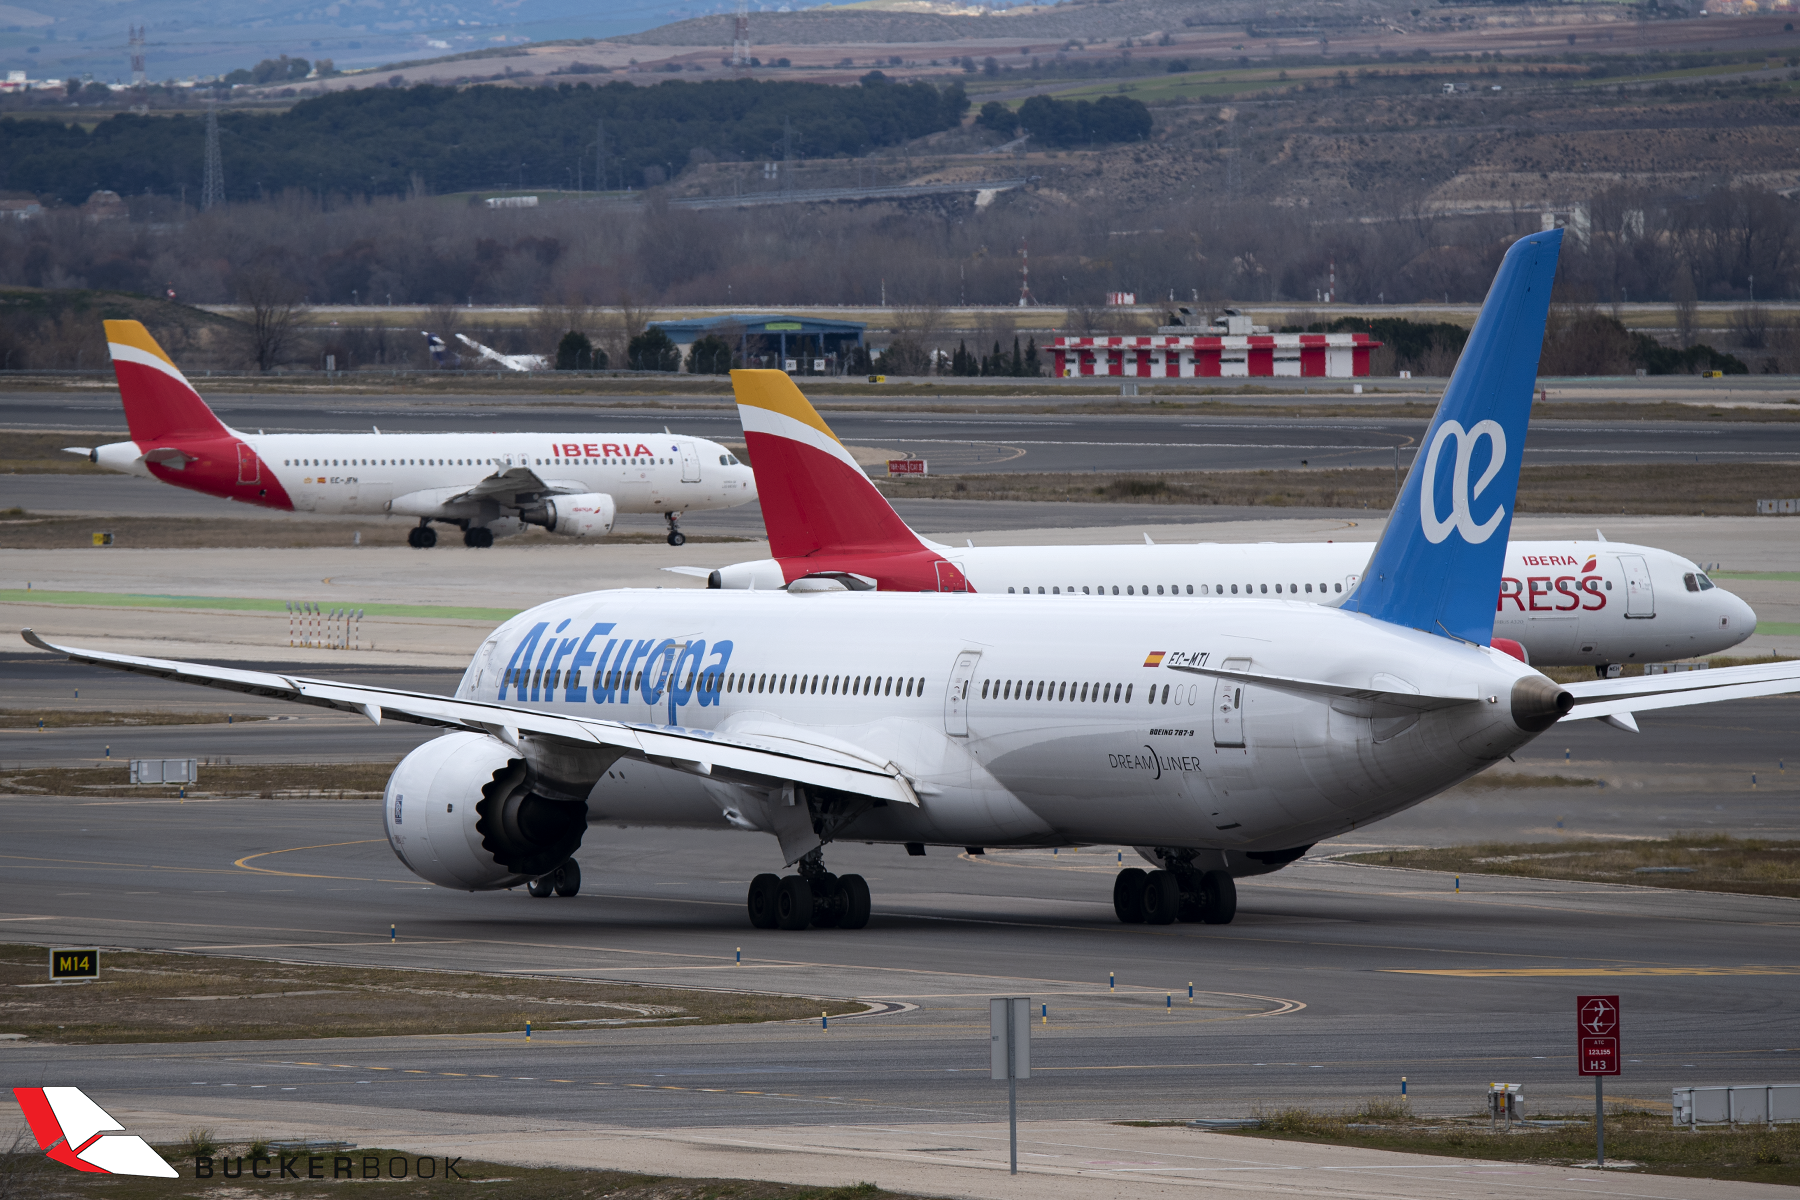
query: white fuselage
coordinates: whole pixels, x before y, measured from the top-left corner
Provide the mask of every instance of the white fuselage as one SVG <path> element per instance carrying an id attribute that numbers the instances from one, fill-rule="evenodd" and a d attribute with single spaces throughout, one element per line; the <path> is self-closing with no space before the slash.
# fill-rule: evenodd
<path id="1" fill-rule="evenodd" d="M 1712 583 L 1694 563 L 1664 550 L 1625 543 L 1594 541 L 1514 541 L 1508 545 L 1493 634 L 1520 642 L 1535 665 L 1591 665 L 1652 661 L 1719 653 L 1753 634 L 1756 615 L 1742 599 Z M 958 566 L 975 592 L 1062 597 L 1121 596 L 1141 599 L 1168 596 L 1210 601 L 1238 596 L 1335 604 L 1355 590 L 1375 545 L 1371 542 L 1142 544 L 1138 545 L 956 547 L 926 542 L 926 546 Z M 724 587 L 771 589 L 783 586 L 782 566 L 772 559 L 720 568 Z"/>
<path id="2" fill-rule="evenodd" d="M 240 451 L 237 478 L 213 482 L 183 479 L 181 470 L 153 473 L 142 457 L 157 448 L 127 442 L 98 447 L 93 458 L 101 465 L 273 507 L 320 513 L 461 517 L 481 517 L 480 504 L 456 499 L 491 477 L 512 468 L 527 468 L 557 492 L 609 494 L 619 512 L 650 513 L 687 512 L 736 506 L 755 498 L 754 473 L 725 447 L 709 440 L 662 433 L 478 433 L 246 434 L 234 434 L 255 457 Z"/>
<path id="3" fill-rule="evenodd" d="M 1227 599 L 1202 607 L 1184 601 L 1093 597 L 1081 606 L 1048 606 L 1019 595 L 829 593 L 810 595 L 618 591 L 564 597 L 501 625 L 476 654 L 457 697 L 653 725 L 714 730 L 767 743 L 787 735 L 894 763 L 915 783 L 921 806 L 877 806 L 839 836 L 848 840 L 1032 847 L 1090 842 L 1276 851 L 1316 841 L 1413 805 L 1532 739 L 1512 719 L 1513 683 L 1536 672 L 1504 653 L 1388 625 L 1360 614 L 1303 602 Z M 619 764 L 596 785 L 588 801 L 590 823 L 761 828 L 742 786 L 647 766 Z M 1230 682 L 1175 669 L 1178 662 L 1458 700 L 1426 713 Z"/>

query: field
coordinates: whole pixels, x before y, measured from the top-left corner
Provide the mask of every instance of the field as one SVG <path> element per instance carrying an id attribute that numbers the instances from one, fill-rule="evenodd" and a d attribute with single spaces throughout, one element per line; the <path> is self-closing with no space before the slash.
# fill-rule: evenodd
<path id="1" fill-rule="evenodd" d="M 608 982 L 453 972 L 340 967 L 180 954 L 102 951 L 100 979 L 22 991 L 47 980 L 47 951 L 40 946 L 0 946 L 0 985 L 12 997 L 0 1018 L 0 1031 L 61 1044 L 104 1044 L 505 1032 L 524 1033 L 527 1020 L 538 1029 L 585 1029 L 652 1024 L 729 1024 L 817 1018 L 822 1009 L 842 1015 L 865 1011 L 861 1003 L 814 998 L 635 986 Z"/>
<path id="2" fill-rule="evenodd" d="M 1289 1107 L 1260 1113 L 1258 1126 L 1226 1132 L 1240 1136 L 1325 1143 L 1410 1153 L 1436 1154 L 1487 1160 L 1580 1166 L 1593 1164 L 1595 1143 L 1592 1113 L 1528 1114 L 1543 1125 L 1526 1126 L 1515 1122 L 1510 1132 L 1494 1132 L 1486 1115 L 1444 1119 L 1419 1118 L 1396 1100 L 1374 1100 L 1353 1111 L 1333 1113 Z M 1608 1168 L 1639 1173 L 1792 1185 L 1800 1182 L 1800 1125 L 1779 1126 L 1773 1132 L 1758 1128 L 1710 1129 L 1695 1133 L 1675 1129 L 1668 1115 L 1614 1107 L 1606 1115 L 1606 1141 Z"/>
<path id="3" fill-rule="evenodd" d="M 1385 851 L 1346 856 L 1345 861 L 1467 875 L 1488 875 L 1627 884 L 1689 890 L 1800 897 L 1800 842 L 1746 839 L 1709 835 L 1678 836 L 1668 839 L 1573 841 L 1555 843 L 1493 844 L 1440 848 Z"/>

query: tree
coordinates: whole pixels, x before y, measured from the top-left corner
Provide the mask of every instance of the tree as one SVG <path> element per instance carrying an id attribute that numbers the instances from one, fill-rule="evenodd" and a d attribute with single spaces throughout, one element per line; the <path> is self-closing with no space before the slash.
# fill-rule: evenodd
<path id="1" fill-rule="evenodd" d="M 730 343 L 716 334 L 708 334 L 700 338 L 692 345 L 686 361 L 686 372 L 691 374 L 727 375 L 732 368 L 734 351 Z"/>
<path id="2" fill-rule="evenodd" d="M 236 276 L 234 290 L 240 304 L 248 308 L 246 333 L 248 356 L 261 371 L 269 371 L 285 355 L 296 339 L 302 319 L 309 308 L 298 285 L 272 264 L 261 264 L 248 269 Z"/>
<path id="3" fill-rule="evenodd" d="M 1009 139 L 1015 135 L 1018 123 L 1018 116 L 1004 104 L 998 101 L 989 101 L 983 105 L 976 119 L 976 124 Z"/>
<path id="4" fill-rule="evenodd" d="M 673 372 L 680 370 L 681 358 L 678 348 L 666 332 L 659 328 L 651 327 L 631 338 L 627 348 L 627 365 L 629 370 Z"/>
<path id="5" fill-rule="evenodd" d="M 557 345 L 555 355 L 555 370 L 592 370 L 605 369 L 608 359 L 604 351 L 595 349 L 590 340 L 584 333 L 571 329 L 563 335 Z"/>

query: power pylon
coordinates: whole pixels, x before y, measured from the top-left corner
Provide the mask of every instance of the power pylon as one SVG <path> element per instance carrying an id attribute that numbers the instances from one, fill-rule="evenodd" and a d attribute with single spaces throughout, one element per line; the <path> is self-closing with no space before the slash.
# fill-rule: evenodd
<path id="1" fill-rule="evenodd" d="M 1021 267 L 1020 271 L 1021 285 L 1018 303 L 1020 308 L 1035 306 L 1037 302 L 1031 291 L 1029 284 L 1028 244 L 1022 237 L 1020 248 Z"/>
<path id="2" fill-rule="evenodd" d="M 749 37 L 748 0 L 737 0 L 734 38 L 733 65 L 740 68 L 749 66 Z"/>
<path id="3" fill-rule="evenodd" d="M 206 211 L 225 204 L 225 189 L 219 139 L 217 104 L 210 104 L 207 110 L 204 169 L 200 203 L 201 210 Z"/>
<path id="4" fill-rule="evenodd" d="M 145 26 L 128 26 L 129 34 L 128 39 L 130 59 L 131 82 L 133 86 L 142 86 L 148 81 L 145 64 Z"/>

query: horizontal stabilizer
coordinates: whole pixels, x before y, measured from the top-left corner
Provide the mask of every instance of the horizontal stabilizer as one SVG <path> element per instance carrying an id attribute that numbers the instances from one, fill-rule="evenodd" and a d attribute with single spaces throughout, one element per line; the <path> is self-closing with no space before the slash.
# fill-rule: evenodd
<path id="1" fill-rule="evenodd" d="M 1575 697 L 1575 707 L 1563 720 L 1605 718 L 1670 708 L 1800 692 L 1800 659 L 1776 663 L 1610 680 L 1597 680 L 1567 685 L 1565 689 Z"/>
<path id="2" fill-rule="evenodd" d="M 1369 702 L 1418 711 L 1427 711 L 1476 702 L 1481 698 L 1478 689 L 1472 684 L 1454 694 L 1431 695 L 1378 689 L 1257 673 L 1203 667 L 1173 665 L 1168 669 L 1230 680 L 1304 694 L 1327 696 Z"/>

